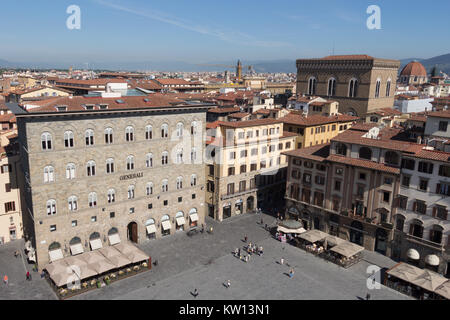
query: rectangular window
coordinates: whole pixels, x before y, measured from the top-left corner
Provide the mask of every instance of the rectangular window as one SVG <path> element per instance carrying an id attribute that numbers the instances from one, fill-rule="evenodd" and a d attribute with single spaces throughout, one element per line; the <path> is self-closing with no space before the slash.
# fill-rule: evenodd
<path id="1" fill-rule="evenodd" d="M 229 167 L 228 170 L 228 176 L 232 176 L 235 175 L 235 168 L 233 167 Z"/>
<path id="2" fill-rule="evenodd" d="M 230 152 L 229 157 L 230 160 L 232 160 L 236 159 L 236 153 L 234 152 Z"/>
<path id="3" fill-rule="evenodd" d="M 397 206 L 402 209 L 405 210 L 407 209 L 407 204 L 408 198 L 404 196 L 398 196 L 397 200 L 398 202 Z"/>
<path id="4" fill-rule="evenodd" d="M 441 182 L 442 183 L 438 183 L 436 187 L 436 193 L 439 194 L 443 195 L 450 196 L 450 184 Z"/>
<path id="5" fill-rule="evenodd" d="M 419 190 L 423 191 L 427 191 L 428 185 L 428 180 L 424 179 L 420 179 L 419 188 Z"/>
<path id="6" fill-rule="evenodd" d="M 6 183 L 5 186 L 5 192 L 11 192 L 11 184 L 10 183 Z"/>
<path id="7" fill-rule="evenodd" d="M 246 181 L 240 181 L 239 186 L 239 190 L 240 192 L 244 192 L 246 189 Z"/>
<path id="8" fill-rule="evenodd" d="M 439 175 L 445 177 L 450 177 L 450 166 L 446 165 L 440 165 L 439 170 Z"/>
<path id="9" fill-rule="evenodd" d="M 71 227 L 76 227 L 77 225 L 77 220 L 73 220 L 75 221 L 72 221 L 71 225 L 73 226 Z"/>
<path id="10" fill-rule="evenodd" d="M 234 194 L 234 183 L 231 183 L 227 185 L 227 194 L 230 195 Z"/>
<path id="11" fill-rule="evenodd" d="M 311 182 L 311 176 L 312 178 L 311 174 L 307 173 L 306 172 L 303 176 L 303 182 L 307 184 L 310 184 Z"/>
<path id="12" fill-rule="evenodd" d="M 334 190 L 336 191 L 340 191 L 341 189 L 341 181 L 337 180 L 336 179 L 334 186 Z"/>
<path id="13" fill-rule="evenodd" d="M 415 168 L 415 161 L 411 159 L 402 159 L 402 163 L 401 167 L 405 169 L 412 170 L 416 169 Z"/>
<path id="14" fill-rule="evenodd" d="M 410 181 L 411 177 L 409 176 L 404 175 L 403 177 L 402 175 L 402 186 L 407 187 L 411 186 L 410 185 Z"/>
<path id="15" fill-rule="evenodd" d="M 254 156 L 256 156 L 258 153 L 258 149 L 257 148 L 253 148 L 251 151 L 251 155 Z"/>
<path id="16" fill-rule="evenodd" d="M 50 228 L 50 232 L 52 232 L 56 231 L 56 225 L 51 225 Z"/>
<path id="17" fill-rule="evenodd" d="M 392 185 L 393 181 L 392 178 L 388 177 L 385 177 L 384 180 L 384 184 L 387 185 Z"/>
<path id="18" fill-rule="evenodd" d="M 448 127 L 448 121 L 440 121 L 439 124 L 439 131 L 441 131 L 446 132 Z"/>
<path id="19" fill-rule="evenodd" d="M 115 212 L 110 212 L 110 217 L 111 219 L 115 217 Z"/>
<path id="20" fill-rule="evenodd" d="M 383 194 L 383 202 L 389 203 L 390 201 L 390 192 L 384 191 Z"/>
<path id="21" fill-rule="evenodd" d="M 421 162 L 423 161 L 419 162 L 418 171 L 423 173 L 432 174 L 433 172 L 433 167 L 434 167 L 432 163 L 426 162 Z"/>
<path id="22" fill-rule="evenodd" d="M 251 164 L 251 171 L 256 171 L 257 169 L 257 164 Z"/>
<path id="23" fill-rule="evenodd" d="M 91 218 L 91 222 L 97 222 L 97 217 L 96 216 L 92 216 Z"/>
<path id="24" fill-rule="evenodd" d="M 424 201 L 416 200 L 415 204 L 414 205 L 414 211 L 421 214 L 426 214 L 426 211 L 427 207 Z"/>
<path id="25" fill-rule="evenodd" d="M 446 207 L 440 206 L 435 206 L 434 211 L 433 213 L 434 217 L 444 220 L 447 220 L 448 215 L 448 211 Z"/>
<path id="26" fill-rule="evenodd" d="M 240 158 L 246 158 L 248 154 L 248 151 L 246 150 L 241 150 L 240 154 Z"/>
<path id="27" fill-rule="evenodd" d="M 241 165 L 240 168 L 240 172 L 241 174 L 246 173 L 247 166 L 245 165 Z"/>
<path id="28" fill-rule="evenodd" d="M 359 173 L 359 179 L 362 180 L 366 180 L 366 174 L 364 173 Z"/>
<path id="29" fill-rule="evenodd" d="M 315 178 L 315 180 L 316 184 L 321 185 L 325 185 L 325 177 L 323 176 L 317 175 Z"/>
<path id="30" fill-rule="evenodd" d="M 15 202 L 8 202 L 6 203 L 5 204 L 5 211 L 6 213 L 9 212 L 15 211 Z"/>

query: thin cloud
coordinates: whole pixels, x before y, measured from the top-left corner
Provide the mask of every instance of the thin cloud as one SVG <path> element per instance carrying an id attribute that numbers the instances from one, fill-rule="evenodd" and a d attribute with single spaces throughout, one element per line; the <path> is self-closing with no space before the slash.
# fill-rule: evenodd
<path id="1" fill-rule="evenodd" d="M 278 41 L 271 41 L 255 39 L 254 37 L 240 32 L 224 32 L 220 30 L 216 30 L 203 26 L 193 24 L 188 21 L 176 17 L 170 16 L 165 13 L 155 10 L 150 10 L 142 11 L 120 5 L 103 0 L 92 0 L 99 4 L 113 9 L 147 18 L 168 24 L 193 32 L 214 37 L 224 41 L 245 45 L 265 47 L 274 47 L 289 46 L 292 44 Z"/>

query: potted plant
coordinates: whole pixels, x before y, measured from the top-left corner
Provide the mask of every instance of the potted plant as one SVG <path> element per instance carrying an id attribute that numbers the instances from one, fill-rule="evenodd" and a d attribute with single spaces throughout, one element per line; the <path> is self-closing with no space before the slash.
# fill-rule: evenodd
<path id="1" fill-rule="evenodd" d="M 110 277 L 108 276 L 107 275 L 104 279 L 104 280 L 107 286 L 108 285 L 110 284 Z"/>
<path id="2" fill-rule="evenodd" d="M 130 273 L 132 271 L 131 268 L 127 268 L 126 271 L 128 273 Z"/>
<path id="3" fill-rule="evenodd" d="M 62 289 L 59 291 L 60 295 L 64 297 L 67 293 L 68 291 L 66 289 Z"/>
<path id="4" fill-rule="evenodd" d="M 87 282 L 83 282 L 82 284 L 82 288 L 85 289 L 88 287 L 88 283 Z"/>
<path id="5" fill-rule="evenodd" d="M 116 278 L 116 274 L 113 273 L 111 274 L 110 275 L 111 280 L 115 280 Z"/>
<path id="6" fill-rule="evenodd" d="M 97 287 L 97 288 L 101 288 L 101 283 L 98 279 L 96 283 Z"/>
<path id="7" fill-rule="evenodd" d="M 133 269 L 135 271 L 139 271 L 140 267 L 139 269 L 139 266 L 134 266 Z"/>
<path id="8" fill-rule="evenodd" d="M 142 265 L 143 268 L 147 268 L 148 266 L 149 265 L 145 262 L 143 262 Z"/>
<path id="9" fill-rule="evenodd" d="M 118 274 L 120 275 L 118 276 L 122 276 L 124 273 L 123 269 L 122 271 L 121 269 Z"/>
<path id="10" fill-rule="evenodd" d="M 91 286 L 95 286 L 97 282 L 94 278 L 93 280 L 91 280 L 90 284 Z"/>

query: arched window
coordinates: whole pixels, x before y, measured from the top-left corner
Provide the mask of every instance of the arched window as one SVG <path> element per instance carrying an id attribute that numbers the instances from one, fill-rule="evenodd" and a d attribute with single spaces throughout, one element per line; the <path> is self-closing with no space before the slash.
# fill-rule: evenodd
<path id="1" fill-rule="evenodd" d="M 97 205 L 97 194 L 94 192 L 93 192 L 88 195 L 88 199 L 89 207 L 91 208 L 95 208 Z"/>
<path id="2" fill-rule="evenodd" d="M 150 140 L 153 139 L 153 129 L 151 125 L 147 125 L 145 128 L 145 136 L 146 140 Z"/>
<path id="3" fill-rule="evenodd" d="M 148 168 L 152 168 L 153 166 L 153 154 L 150 153 L 146 155 L 146 167 Z"/>
<path id="4" fill-rule="evenodd" d="M 391 151 L 387 151 L 385 154 L 385 163 L 391 165 L 399 165 L 399 155 L 395 152 Z"/>
<path id="5" fill-rule="evenodd" d="M 161 138 L 168 138 L 168 126 L 167 124 L 163 124 L 161 127 Z"/>
<path id="6" fill-rule="evenodd" d="M 177 151 L 176 156 L 176 162 L 177 164 L 181 164 L 183 161 L 183 149 L 182 151 L 181 149 Z"/>
<path id="7" fill-rule="evenodd" d="M 179 138 L 183 136 L 184 127 L 183 123 L 178 123 L 176 129 L 176 134 L 177 138 Z"/>
<path id="8" fill-rule="evenodd" d="M 163 217 L 162 215 L 161 222 L 170 220 L 170 217 L 168 215 L 164 215 Z"/>
<path id="9" fill-rule="evenodd" d="M 413 219 L 410 224 L 409 234 L 418 238 L 422 238 L 423 236 L 424 227 L 423 226 L 423 222 L 417 219 Z"/>
<path id="10" fill-rule="evenodd" d="M 196 148 L 192 148 L 191 153 L 191 162 L 195 162 L 197 158 L 197 152 Z"/>
<path id="11" fill-rule="evenodd" d="M 56 200 L 52 199 L 47 201 L 47 214 L 50 215 L 55 215 L 56 213 Z"/>
<path id="12" fill-rule="evenodd" d="M 335 96 L 336 94 L 336 79 L 334 78 L 330 78 L 328 81 L 328 96 Z"/>
<path id="13" fill-rule="evenodd" d="M 134 185 L 130 185 L 128 188 L 128 199 L 134 199 L 135 195 L 135 187 Z"/>
<path id="14" fill-rule="evenodd" d="M 94 131 L 92 129 L 88 129 L 87 131 L 86 129 L 85 136 L 86 146 L 93 146 L 94 144 Z"/>
<path id="15" fill-rule="evenodd" d="M 109 189 L 107 193 L 107 202 L 110 203 L 114 203 L 115 201 L 115 196 L 116 194 L 114 189 Z"/>
<path id="16" fill-rule="evenodd" d="M 396 230 L 403 232 L 404 230 L 405 217 L 402 215 L 397 214 L 395 220 L 395 226 Z"/>
<path id="17" fill-rule="evenodd" d="M 183 188 L 183 179 L 182 177 L 178 177 L 176 182 L 177 188 L 177 190 L 179 190 Z"/>
<path id="18" fill-rule="evenodd" d="M 148 184 L 147 182 L 146 188 L 146 192 L 147 196 L 152 195 L 153 193 L 153 184 L 154 183 L 150 182 Z"/>
<path id="19" fill-rule="evenodd" d="M 168 159 L 169 155 L 167 151 L 166 151 L 162 153 L 162 165 L 167 165 L 168 163 Z"/>
<path id="20" fill-rule="evenodd" d="M 126 163 L 126 167 L 128 171 L 133 170 L 134 170 L 134 156 L 131 155 L 127 157 Z"/>
<path id="21" fill-rule="evenodd" d="M 47 183 L 54 182 L 54 168 L 52 166 L 48 166 L 44 168 L 44 183 Z"/>
<path id="22" fill-rule="evenodd" d="M 95 161 L 92 160 L 87 163 L 87 176 L 95 176 L 96 174 L 96 165 Z"/>
<path id="23" fill-rule="evenodd" d="M 197 185 L 197 175 L 193 174 L 191 177 L 191 186 L 193 187 Z"/>
<path id="24" fill-rule="evenodd" d="M 114 159 L 110 158 L 106 160 L 106 173 L 109 174 L 114 173 Z"/>
<path id="25" fill-rule="evenodd" d="M 344 156 L 348 155 L 347 154 L 347 146 L 345 144 L 341 143 L 337 143 L 336 146 L 336 154 Z"/>
<path id="26" fill-rule="evenodd" d="M 70 212 L 77 211 L 78 209 L 77 202 L 77 198 L 76 196 L 72 196 L 68 198 L 68 207 Z"/>
<path id="27" fill-rule="evenodd" d="M 72 180 L 70 179 L 75 179 L 76 168 L 75 165 L 76 164 L 70 163 L 66 166 L 66 178 Z"/>
<path id="28" fill-rule="evenodd" d="M 381 81 L 380 79 L 377 79 L 376 83 L 375 92 L 375 98 L 379 98 L 380 97 L 380 93 Z"/>
<path id="29" fill-rule="evenodd" d="M 316 78 L 312 77 L 310 77 L 308 83 L 308 94 L 311 95 L 315 95 L 316 93 L 316 88 L 317 82 Z"/>
<path id="30" fill-rule="evenodd" d="M 105 136 L 105 143 L 108 144 L 112 144 L 113 142 L 113 129 L 111 128 L 106 128 L 104 132 Z"/>
<path id="31" fill-rule="evenodd" d="M 46 132 L 41 135 L 41 140 L 42 150 L 51 150 L 52 148 L 52 136 L 50 133 Z"/>
<path id="32" fill-rule="evenodd" d="M 391 84 L 392 80 L 390 79 L 388 79 L 386 86 L 386 97 L 390 97 L 391 89 Z"/>
<path id="33" fill-rule="evenodd" d="M 361 147 L 359 150 L 359 158 L 369 160 L 373 159 L 372 158 L 372 152 L 370 148 L 366 147 Z"/>
<path id="34" fill-rule="evenodd" d="M 350 96 L 352 98 L 357 97 L 358 85 L 358 80 L 354 78 L 350 80 L 349 85 L 349 98 Z"/>
<path id="35" fill-rule="evenodd" d="M 193 121 L 191 124 L 191 135 L 195 135 L 199 132 L 197 128 L 198 124 L 197 121 Z"/>
<path id="36" fill-rule="evenodd" d="M 126 140 L 127 142 L 131 142 L 134 141 L 134 128 L 132 126 L 128 126 L 126 129 Z"/>
<path id="37" fill-rule="evenodd" d="M 166 179 L 162 181 L 162 192 L 168 192 L 168 180 Z"/>
<path id="38" fill-rule="evenodd" d="M 66 131 L 64 134 L 64 138 L 65 146 L 66 148 L 70 148 L 74 147 L 74 135 L 72 131 Z"/>
<path id="39" fill-rule="evenodd" d="M 440 244 L 442 243 L 443 236 L 443 232 L 444 230 L 442 226 L 438 225 L 433 225 L 430 231 L 429 236 L 429 240 L 435 243 Z"/>

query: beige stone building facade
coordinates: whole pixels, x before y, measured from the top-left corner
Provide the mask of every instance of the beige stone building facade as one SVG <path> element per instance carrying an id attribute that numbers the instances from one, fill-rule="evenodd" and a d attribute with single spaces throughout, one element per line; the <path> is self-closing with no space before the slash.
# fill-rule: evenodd
<path id="1" fill-rule="evenodd" d="M 317 59 L 301 59 L 297 60 L 297 94 L 304 94 L 310 96 L 318 96 L 335 100 L 339 102 L 339 110 L 343 113 L 349 113 L 363 118 L 367 112 L 370 111 L 393 106 L 396 87 L 397 76 L 401 61 L 374 58 L 366 55 L 346 55 L 344 56 L 333 56 Z"/>
<path id="2" fill-rule="evenodd" d="M 286 156 L 282 155 L 283 151 L 293 150 L 295 146 L 295 138 L 296 134 L 283 131 L 283 122 L 276 119 L 261 119 L 255 120 L 232 122 L 221 122 L 215 130 L 215 135 L 209 143 L 206 154 L 213 154 L 207 166 L 207 188 L 206 201 L 208 205 L 208 215 L 220 221 L 239 214 L 250 212 L 258 208 L 272 209 L 283 205 L 279 201 L 283 199 L 287 167 Z"/>
<path id="3" fill-rule="evenodd" d="M 138 243 L 183 231 L 204 224 L 205 200 L 205 173 L 203 159 L 206 110 L 212 106 L 180 104 L 166 107 L 154 106 L 148 107 L 143 99 L 140 107 L 129 107 L 127 98 L 122 98 L 119 106 L 105 98 L 103 107 L 96 105 L 93 110 L 80 110 L 73 106 L 53 112 L 34 109 L 32 113 L 17 115 L 22 156 L 22 164 L 26 178 L 26 201 L 28 221 L 25 232 L 36 249 L 39 266 L 45 265 L 49 260 L 48 251 L 61 246 L 65 255 L 71 255 L 71 245 L 77 242 L 82 244 L 85 252 L 90 250 L 90 240 L 101 239 L 104 245 L 108 245 L 108 236 L 117 232 L 121 239 Z"/>
<path id="4" fill-rule="evenodd" d="M 17 135 L 17 131 L 12 131 L 1 134 L 0 163 L 0 244 L 7 243 L 22 238 L 23 233 L 21 193 L 23 178 L 23 173 L 20 166 L 20 160 L 18 152 Z"/>

